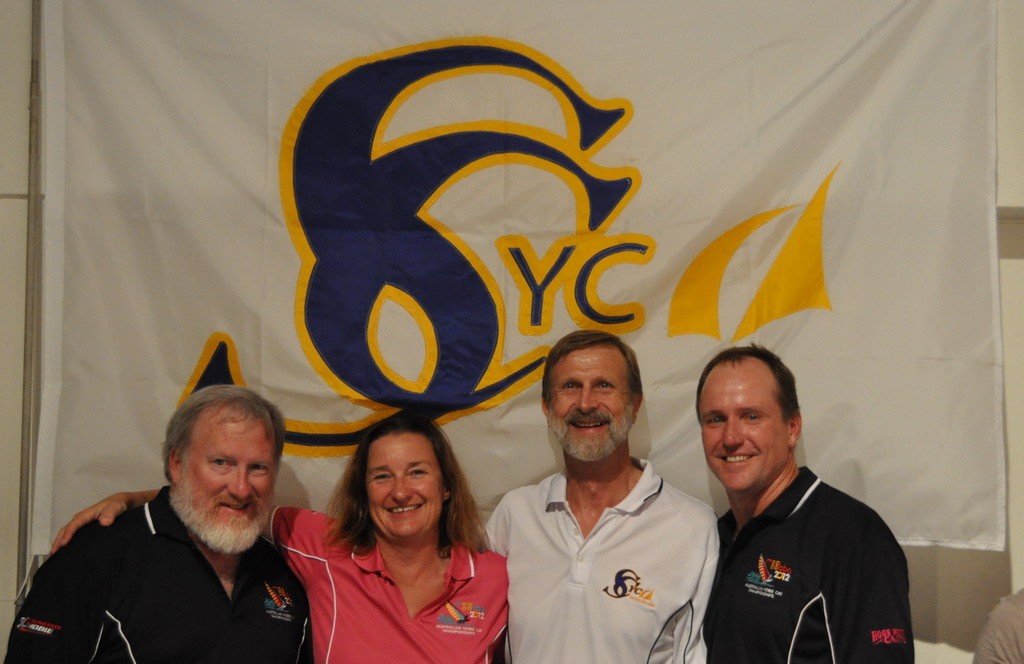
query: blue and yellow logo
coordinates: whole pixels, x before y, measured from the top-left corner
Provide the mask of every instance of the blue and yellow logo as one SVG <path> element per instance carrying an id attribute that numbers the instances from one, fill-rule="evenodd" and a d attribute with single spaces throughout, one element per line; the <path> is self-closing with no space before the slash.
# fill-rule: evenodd
<path id="1" fill-rule="evenodd" d="M 536 248 L 539 237 L 495 234 L 494 244 L 518 296 L 516 332 L 528 338 L 551 331 L 557 293 L 576 326 L 624 333 L 640 329 L 647 320 L 639 302 L 607 303 L 597 293 L 602 273 L 619 264 L 647 265 L 656 251 L 655 239 L 638 233 L 613 234 L 610 228 L 640 187 L 640 171 L 630 167 L 609 168 L 594 164 L 593 157 L 631 121 L 633 108 L 625 99 L 595 100 L 560 64 L 522 44 L 490 37 L 421 44 L 350 61 L 324 74 L 295 107 L 283 131 L 279 168 L 281 199 L 289 234 L 301 261 L 294 308 L 295 330 L 308 362 L 334 393 L 369 410 L 362 420 L 344 423 L 288 422 L 288 453 L 315 456 L 345 454 L 366 427 L 402 409 L 445 422 L 504 403 L 539 379 L 546 345 L 506 359 L 506 336 L 511 332 L 499 280 L 469 244 L 439 220 L 432 209 L 453 186 L 486 169 L 511 165 L 536 169 L 563 183 L 575 203 L 575 217 L 559 237 L 546 232 L 548 247 Z M 391 137 L 388 129 L 404 105 L 421 90 L 450 79 L 481 74 L 514 77 L 537 87 L 555 101 L 565 124 L 565 134 L 505 119 L 462 121 Z M 821 266 L 820 229 L 830 174 L 794 229 L 735 334 L 743 337 L 767 322 L 805 308 L 829 308 Z M 715 240 L 685 269 L 671 297 L 668 335 L 703 334 L 719 338 L 718 297 L 723 273 L 735 250 L 756 230 L 793 206 L 758 214 Z M 210 383 L 244 383 L 230 337 L 218 332 L 210 337 L 185 394 Z M 408 346 L 423 349 L 418 368 L 397 367 L 381 344 L 384 311 L 402 311 L 420 335 Z"/>

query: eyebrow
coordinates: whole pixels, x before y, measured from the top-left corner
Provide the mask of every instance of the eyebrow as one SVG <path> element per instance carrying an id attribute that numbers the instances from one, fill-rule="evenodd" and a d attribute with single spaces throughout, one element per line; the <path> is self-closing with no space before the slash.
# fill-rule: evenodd
<path id="1" fill-rule="evenodd" d="M 569 382 L 579 383 L 582 384 L 587 382 L 596 383 L 606 383 L 612 385 L 619 385 L 623 382 L 603 375 L 595 376 L 588 379 L 575 375 L 571 375 L 563 378 L 555 383 L 556 386 L 562 386 Z"/>
<path id="2" fill-rule="evenodd" d="M 421 460 L 415 460 L 408 463 L 406 467 L 413 467 L 423 465 L 432 465 L 431 461 L 427 459 Z M 386 464 L 376 466 L 367 468 L 367 473 L 380 470 L 387 470 L 391 467 L 387 464 Z"/>

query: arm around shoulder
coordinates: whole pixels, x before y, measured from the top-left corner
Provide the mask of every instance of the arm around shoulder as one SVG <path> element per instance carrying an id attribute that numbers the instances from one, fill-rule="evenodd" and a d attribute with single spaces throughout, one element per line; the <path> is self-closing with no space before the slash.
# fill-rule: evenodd
<path id="1" fill-rule="evenodd" d="M 89 523 L 96 521 L 105 526 L 109 526 L 124 512 L 135 507 L 139 507 L 152 500 L 157 496 L 160 490 L 145 490 L 133 492 L 120 492 L 107 497 L 75 514 L 70 521 L 59 530 L 51 546 L 50 555 L 52 555 L 59 549 L 67 544 L 78 530 Z"/>

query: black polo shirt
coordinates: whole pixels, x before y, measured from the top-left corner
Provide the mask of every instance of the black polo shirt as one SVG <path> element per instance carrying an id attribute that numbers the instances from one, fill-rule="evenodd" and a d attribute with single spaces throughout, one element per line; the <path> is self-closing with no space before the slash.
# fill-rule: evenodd
<path id="1" fill-rule="evenodd" d="M 731 511 L 719 520 L 721 547 L 716 583 L 705 619 L 704 636 L 709 649 L 708 662 L 715 664 L 837 662 L 843 664 L 914 662 L 908 591 L 907 563 L 902 550 L 884 521 L 866 505 L 820 481 L 808 468 L 801 468 L 797 478 L 764 512 L 748 522 L 735 538 L 736 522 Z"/>
<path id="2" fill-rule="evenodd" d="M 70 543 L 50 558 L 37 572 L 31 590 L 11 629 L 6 662 L 100 663 L 205 662 L 221 664 L 231 662 L 292 663 L 305 660 L 308 650 L 304 645 L 308 613 L 305 591 L 275 550 L 261 538 L 251 550 L 242 555 L 231 598 L 227 595 L 218 577 L 171 508 L 166 486 L 152 503 L 126 513 L 108 528 L 93 523 L 79 531 Z"/>

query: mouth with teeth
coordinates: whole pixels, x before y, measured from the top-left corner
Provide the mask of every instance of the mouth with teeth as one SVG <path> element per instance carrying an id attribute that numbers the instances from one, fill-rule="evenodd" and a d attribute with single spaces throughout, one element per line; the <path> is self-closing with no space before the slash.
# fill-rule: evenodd
<path id="1" fill-rule="evenodd" d="M 389 508 L 387 511 L 393 514 L 398 514 L 410 512 L 420 508 L 420 506 L 399 506 L 395 507 Z"/>
<path id="2" fill-rule="evenodd" d="M 730 463 L 739 462 L 748 460 L 751 457 L 748 455 L 732 455 L 725 457 L 725 462 Z"/>
<path id="3" fill-rule="evenodd" d="M 603 416 L 593 416 L 595 415 L 585 416 L 579 415 L 568 419 L 568 424 L 576 428 L 587 429 L 602 427 L 609 424 L 610 422 L 608 418 Z"/>

